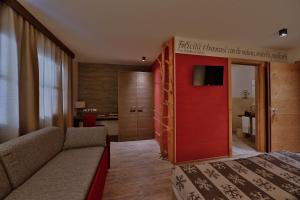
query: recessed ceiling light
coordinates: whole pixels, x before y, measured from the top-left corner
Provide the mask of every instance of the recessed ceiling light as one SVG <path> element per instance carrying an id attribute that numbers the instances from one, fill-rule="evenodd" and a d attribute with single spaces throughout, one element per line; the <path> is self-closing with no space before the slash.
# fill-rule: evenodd
<path id="1" fill-rule="evenodd" d="M 287 29 L 288 28 L 284 28 L 280 30 L 279 31 L 279 36 L 282 37 L 287 37 L 288 34 Z"/>
<path id="2" fill-rule="evenodd" d="M 144 55 L 142 58 L 143 63 L 144 62 L 146 61 L 146 57 Z"/>

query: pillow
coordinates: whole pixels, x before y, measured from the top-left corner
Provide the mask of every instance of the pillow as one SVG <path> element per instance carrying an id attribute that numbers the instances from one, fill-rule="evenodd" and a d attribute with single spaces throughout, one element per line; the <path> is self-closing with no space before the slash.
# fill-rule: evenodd
<path id="1" fill-rule="evenodd" d="M 64 150 L 68 149 L 77 148 L 91 147 L 100 146 L 106 146 L 106 142 L 107 130 L 104 126 L 102 127 L 95 127 L 75 128 L 68 128 L 66 135 L 66 139 L 64 145 Z"/>

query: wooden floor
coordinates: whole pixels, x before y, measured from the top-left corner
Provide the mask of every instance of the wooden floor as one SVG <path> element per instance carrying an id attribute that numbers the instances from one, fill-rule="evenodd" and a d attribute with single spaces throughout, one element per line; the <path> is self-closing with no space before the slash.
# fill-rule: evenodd
<path id="1" fill-rule="evenodd" d="M 143 140 L 139 141 L 119 142 L 111 142 L 111 168 L 109 171 L 105 185 L 103 199 L 106 200 L 173 200 L 174 198 L 172 193 L 170 177 L 172 165 L 167 161 L 160 159 L 159 146 L 155 140 Z M 231 159 L 244 155 L 256 155 L 258 152 L 239 138 L 233 135 L 233 157 Z M 229 158 L 224 158 L 225 160 Z"/>
<path id="2" fill-rule="evenodd" d="M 169 200 L 173 199 L 170 178 L 172 165 L 167 161 L 160 159 L 159 150 L 159 146 L 155 140 L 144 140 L 140 141 L 120 142 L 112 142 L 111 147 L 111 168 L 108 174 L 105 186 L 103 198 L 105 200 Z"/>

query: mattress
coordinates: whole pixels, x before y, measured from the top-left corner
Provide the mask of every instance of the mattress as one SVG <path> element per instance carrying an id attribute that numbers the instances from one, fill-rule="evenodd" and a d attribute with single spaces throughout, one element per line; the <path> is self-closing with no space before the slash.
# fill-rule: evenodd
<path id="1" fill-rule="evenodd" d="M 188 164 L 175 166 L 172 170 L 172 186 L 178 200 L 196 200 L 209 199 L 213 200 L 232 199 L 236 200 L 253 199 L 257 200 L 278 199 L 293 200 L 300 199 L 300 154 L 283 151 L 266 154 L 260 154 L 256 156 L 223 161 L 215 161 L 206 163 L 194 164 Z"/>

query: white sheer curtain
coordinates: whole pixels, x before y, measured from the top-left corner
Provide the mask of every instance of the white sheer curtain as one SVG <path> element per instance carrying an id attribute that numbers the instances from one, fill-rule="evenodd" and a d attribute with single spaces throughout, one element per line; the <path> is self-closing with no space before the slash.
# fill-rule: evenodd
<path id="1" fill-rule="evenodd" d="M 64 128 L 71 126 L 72 122 L 72 86 L 71 77 L 72 59 L 63 51 L 59 48 L 51 41 L 42 34 L 38 34 L 38 41 L 37 39 L 38 47 L 39 75 L 39 116 L 40 127 L 55 126 L 59 127 Z"/>
<path id="2" fill-rule="evenodd" d="M 15 30 L 14 21 L 15 16 L 13 10 L 8 8 L 0 2 L 0 67 L 0 142 L 2 142 L 18 136 L 19 134 L 19 95 L 18 83 L 19 85 L 18 76 L 18 52 L 16 34 Z"/>
<path id="3" fill-rule="evenodd" d="M 38 50 L 39 72 L 39 103 L 40 123 L 40 127 L 55 126 L 63 127 L 62 120 L 63 120 L 62 93 L 62 51 L 53 43 L 43 35 L 39 33 L 38 38 Z"/>

